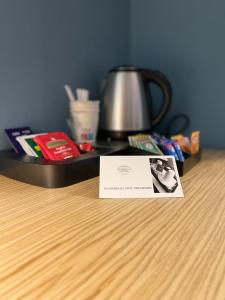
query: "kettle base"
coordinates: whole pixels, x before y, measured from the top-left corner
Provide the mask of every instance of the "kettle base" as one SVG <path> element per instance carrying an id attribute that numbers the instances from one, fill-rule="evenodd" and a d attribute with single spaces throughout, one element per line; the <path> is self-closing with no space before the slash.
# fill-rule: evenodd
<path id="1" fill-rule="evenodd" d="M 98 139 L 105 140 L 111 139 L 114 140 L 127 140 L 128 136 L 129 136 L 141 133 L 146 134 L 150 134 L 151 132 L 151 130 L 150 129 L 146 130 L 127 131 L 106 130 L 100 129 L 98 133 Z"/>

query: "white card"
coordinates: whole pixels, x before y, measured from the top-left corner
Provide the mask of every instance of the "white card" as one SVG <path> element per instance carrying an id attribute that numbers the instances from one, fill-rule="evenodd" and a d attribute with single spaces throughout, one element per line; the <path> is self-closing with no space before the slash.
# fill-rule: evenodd
<path id="1" fill-rule="evenodd" d="M 99 198 L 143 198 L 176 197 L 183 197 L 183 193 L 175 160 L 173 156 L 100 156 L 100 175 Z"/>

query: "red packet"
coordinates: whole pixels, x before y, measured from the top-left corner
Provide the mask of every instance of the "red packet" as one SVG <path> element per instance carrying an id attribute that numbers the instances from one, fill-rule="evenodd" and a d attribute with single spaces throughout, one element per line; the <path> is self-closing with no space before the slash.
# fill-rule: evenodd
<path id="1" fill-rule="evenodd" d="M 79 150 L 80 148 L 81 153 L 87 153 L 95 151 L 95 148 L 89 143 L 84 143 L 82 144 L 78 144 Z"/>
<path id="2" fill-rule="evenodd" d="M 40 147 L 42 152 L 45 159 L 48 159 L 56 161 L 63 160 L 69 158 L 76 157 L 80 155 L 80 153 L 76 145 L 65 133 L 61 132 L 51 132 L 53 133 L 49 133 L 42 135 L 37 136 L 33 139 L 39 146 Z"/>

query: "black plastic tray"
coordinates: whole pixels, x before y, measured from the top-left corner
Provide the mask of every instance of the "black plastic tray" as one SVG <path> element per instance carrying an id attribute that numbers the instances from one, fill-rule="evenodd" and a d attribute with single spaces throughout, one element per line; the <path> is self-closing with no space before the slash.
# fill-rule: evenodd
<path id="1" fill-rule="evenodd" d="M 121 145 L 123 146 L 101 147 L 96 150 L 96 151 L 82 155 L 78 157 L 56 162 L 49 160 L 23 155 L 16 154 L 13 150 L 6 150 L 0 151 L 0 173 L 5 176 L 23 182 L 47 188 L 56 188 L 68 186 L 94 177 L 99 176 L 99 157 L 102 155 L 108 155 L 113 154 L 116 152 L 127 148 L 127 146 Z"/>
<path id="2" fill-rule="evenodd" d="M 0 151 L 0 173 L 3 175 L 16 180 L 30 184 L 47 188 L 58 188 L 67 186 L 95 177 L 99 175 L 99 157 L 102 155 L 152 155 L 151 153 L 134 148 L 124 144 L 115 146 L 103 147 L 98 148 L 95 152 L 84 154 L 79 157 L 56 162 L 41 158 L 37 158 L 26 155 L 19 155 L 11 150 L 6 150 Z M 177 163 L 179 175 L 182 176 L 201 160 L 201 150 L 198 154 L 191 156 L 187 156 L 184 163 L 178 162 Z"/>
<path id="3" fill-rule="evenodd" d="M 200 149 L 201 150 L 197 153 L 193 155 L 191 155 L 184 153 L 185 160 L 184 162 L 176 161 L 178 172 L 180 177 L 181 177 L 187 173 L 190 170 L 199 162 L 200 162 L 202 154 L 202 150 Z M 150 154 L 149 152 L 138 149 L 137 148 L 129 147 L 130 148 L 126 149 L 126 155 L 153 155 L 154 157 L 154 154 Z"/>

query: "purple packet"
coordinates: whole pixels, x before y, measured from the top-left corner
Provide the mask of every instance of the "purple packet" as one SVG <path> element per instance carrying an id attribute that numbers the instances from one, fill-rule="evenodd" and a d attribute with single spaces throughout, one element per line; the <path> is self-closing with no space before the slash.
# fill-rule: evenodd
<path id="1" fill-rule="evenodd" d="M 24 127 L 20 128 L 15 128 L 5 129 L 5 132 L 12 146 L 16 153 L 20 154 L 24 154 L 25 153 L 23 149 L 19 143 L 16 139 L 19 136 L 32 134 L 33 133 L 30 127 Z"/>

